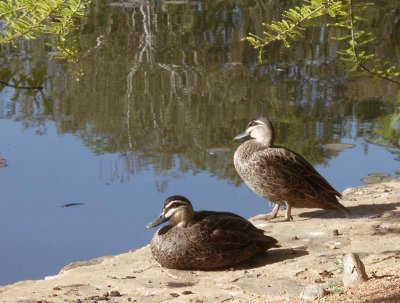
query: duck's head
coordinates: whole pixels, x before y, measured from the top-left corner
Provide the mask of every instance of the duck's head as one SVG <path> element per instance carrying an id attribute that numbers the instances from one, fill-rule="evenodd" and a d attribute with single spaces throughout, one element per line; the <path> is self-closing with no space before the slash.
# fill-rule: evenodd
<path id="1" fill-rule="evenodd" d="M 258 142 L 262 143 L 268 146 L 273 146 L 275 134 L 273 126 L 270 120 L 264 117 L 260 117 L 249 122 L 249 123 L 245 131 L 234 138 L 236 140 L 248 137 L 254 138 Z"/>
<path id="2" fill-rule="evenodd" d="M 163 209 L 160 215 L 153 221 L 146 225 L 146 228 L 151 228 L 159 225 L 167 221 L 170 221 L 171 225 L 181 227 L 186 227 L 194 215 L 194 211 L 191 202 L 186 198 L 182 196 L 174 195 L 176 196 L 171 196 L 167 198 L 164 202 Z"/>

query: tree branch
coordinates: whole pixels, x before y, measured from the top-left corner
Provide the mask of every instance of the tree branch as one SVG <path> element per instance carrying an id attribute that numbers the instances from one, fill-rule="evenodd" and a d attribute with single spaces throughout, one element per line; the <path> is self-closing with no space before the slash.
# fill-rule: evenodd
<path id="1" fill-rule="evenodd" d="M 349 20 L 350 24 L 351 42 L 351 46 L 354 56 L 355 63 L 356 62 L 358 62 L 358 66 L 363 70 L 372 75 L 379 78 L 389 81 L 398 85 L 400 85 L 400 82 L 389 77 L 380 74 L 364 65 L 362 59 L 360 59 L 359 54 L 356 47 L 355 34 L 355 26 L 353 10 L 353 1 L 349 0 Z"/>

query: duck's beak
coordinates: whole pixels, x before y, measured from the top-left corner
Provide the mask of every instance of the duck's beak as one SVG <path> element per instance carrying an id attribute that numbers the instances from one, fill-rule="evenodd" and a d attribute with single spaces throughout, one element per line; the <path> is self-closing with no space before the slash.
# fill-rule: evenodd
<path id="1" fill-rule="evenodd" d="M 169 220 L 165 217 L 165 216 L 163 212 L 156 218 L 156 219 L 146 225 L 146 228 L 150 228 L 155 227 Z"/>
<path id="2" fill-rule="evenodd" d="M 251 133 L 247 132 L 247 130 L 245 131 L 244 132 L 240 134 L 235 137 L 234 136 L 234 140 L 237 140 L 248 137 L 250 134 Z"/>

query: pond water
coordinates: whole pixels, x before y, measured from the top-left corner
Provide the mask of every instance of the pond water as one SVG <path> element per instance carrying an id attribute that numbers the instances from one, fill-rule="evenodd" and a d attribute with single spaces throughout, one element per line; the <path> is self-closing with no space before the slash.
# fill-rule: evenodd
<path id="1" fill-rule="evenodd" d="M 393 112 L 398 87 L 381 81 L 373 83 L 369 77 L 348 75 L 337 56 L 338 45 L 330 38 L 336 33 L 322 25 L 306 31 L 306 39 L 287 49 L 277 43 L 269 49 L 263 64 L 257 63 L 257 52 L 240 39 L 249 32 L 260 32 L 261 23 L 278 17 L 287 4 L 256 1 L 156 1 L 132 2 L 124 7 L 110 2 L 96 1 L 91 7 L 75 38 L 78 44 L 78 56 L 70 62 L 54 59 L 54 50 L 45 45 L 45 38 L 31 42 L 21 41 L 17 49 L 3 47 L 0 54 L 3 65 L 18 72 L 39 73 L 46 76 L 42 93 L 4 88 L 0 94 L 0 157 L 7 160 L 8 166 L 0 169 L 0 285 L 55 274 L 68 263 L 128 251 L 147 244 L 155 231 L 143 227 L 160 213 L 163 200 L 169 195 L 180 194 L 187 196 L 197 209 L 232 211 L 246 217 L 269 211 L 272 207 L 242 184 L 233 166 L 233 150 L 239 145 L 233 139 L 255 116 L 266 115 L 272 119 L 276 128 L 278 144 L 292 148 L 305 156 L 339 191 L 362 184 L 361 179 L 371 173 L 381 172 L 395 176 L 400 166 L 394 150 L 374 144 L 374 129 L 380 127 L 380 118 Z M 369 20 L 375 20 L 374 31 L 382 38 L 382 31 L 388 39 L 380 41 L 381 52 L 399 66 L 399 25 L 386 30 L 393 10 L 399 10 L 400 4 L 382 0 L 380 7 L 371 11 Z M 354 143 L 354 148 L 338 151 L 323 148 L 328 143 Z"/>

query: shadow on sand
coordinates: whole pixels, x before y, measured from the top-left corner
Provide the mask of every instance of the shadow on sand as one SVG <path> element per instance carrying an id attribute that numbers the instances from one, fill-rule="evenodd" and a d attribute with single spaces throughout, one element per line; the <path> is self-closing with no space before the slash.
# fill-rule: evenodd
<path id="1" fill-rule="evenodd" d="M 280 248 L 276 249 L 273 249 L 254 257 L 235 266 L 230 266 L 233 268 L 238 270 L 249 269 L 260 267 L 275 263 L 281 262 L 286 260 L 293 259 L 304 256 L 310 254 L 306 251 L 301 249 L 293 249 Z"/>
<path id="2" fill-rule="evenodd" d="M 364 217 L 379 218 L 384 214 L 388 212 L 395 211 L 390 214 L 390 217 L 395 217 L 398 219 L 400 216 L 400 212 L 396 212 L 396 208 L 400 206 L 400 202 L 394 202 L 396 203 L 374 204 L 362 204 L 354 206 L 347 207 L 351 214 L 352 215 L 347 216 L 339 212 L 332 210 L 319 210 L 307 211 L 300 214 L 299 213 L 299 217 L 320 218 L 345 218 L 347 217 L 351 219 L 364 218 Z"/>

